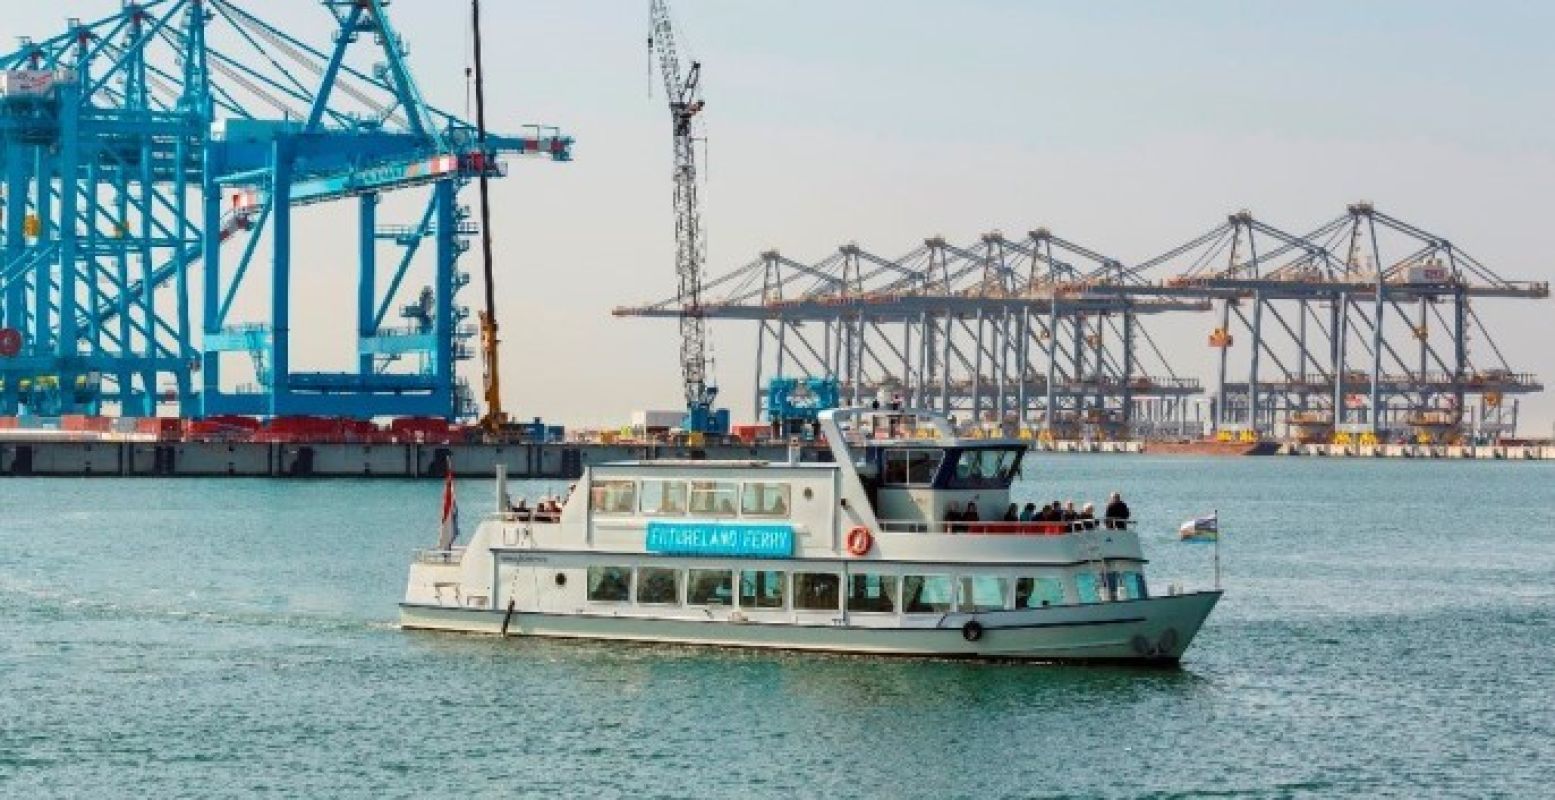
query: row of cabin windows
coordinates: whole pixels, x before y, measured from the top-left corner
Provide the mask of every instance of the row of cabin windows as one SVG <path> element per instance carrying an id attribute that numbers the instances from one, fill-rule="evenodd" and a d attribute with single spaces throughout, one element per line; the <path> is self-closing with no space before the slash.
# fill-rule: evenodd
<path id="1" fill-rule="evenodd" d="M 934 613 L 1036 608 L 1066 604 L 1063 580 L 1051 577 L 1018 577 L 1013 580 L 1014 595 L 1010 598 L 1011 580 L 1004 576 L 888 575 L 867 573 L 844 576 L 827 572 L 793 572 L 790 590 L 789 573 L 777 570 L 733 570 L 598 566 L 587 569 L 587 598 L 593 603 L 635 603 L 645 605 L 733 606 L 738 592 L 738 607 L 749 609 L 836 611 L 891 613 Z M 1076 597 L 1080 603 L 1147 598 L 1143 575 L 1137 572 L 1107 572 L 1100 580 L 1093 572 L 1076 575 Z"/>
<path id="2" fill-rule="evenodd" d="M 736 516 L 770 518 L 789 517 L 791 505 L 791 486 L 785 483 L 716 481 L 651 480 L 637 481 L 612 479 L 594 481 L 591 485 L 591 507 L 596 514 L 639 514 L 662 516 L 692 515 L 708 517 L 732 517 Z"/>
<path id="3" fill-rule="evenodd" d="M 1013 449 L 970 449 L 961 452 L 945 488 L 958 489 L 1001 488 L 1008 485 L 1019 465 L 1021 451 Z M 943 449 L 931 448 L 890 449 L 884 453 L 881 479 L 882 485 L 931 485 L 945 456 Z"/>

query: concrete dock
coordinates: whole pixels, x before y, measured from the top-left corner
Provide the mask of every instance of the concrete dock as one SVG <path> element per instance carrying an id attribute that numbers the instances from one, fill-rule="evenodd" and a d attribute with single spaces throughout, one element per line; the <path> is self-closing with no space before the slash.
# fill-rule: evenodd
<path id="1" fill-rule="evenodd" d="M 421 444 L 273 443 L 66 441 L 32 442 L 0 441 L 0 475 L 21 476 L 360 477 L 408 478 L 441 477 L 447 464 L 460 476 L 491 477 L 500 463 L 513 478 L 568 479 L 579 477 L 585 465 L 622 460 L 678 458 L 704 458 L 781 460 L 789 457 L 786 446 L 710 446 L 699 450 L 663 445 L 512 444 Z"/>
<path id="2" fill-rule="evenodd" d="M 752 459 L 777 461 L 789 458 L 786 444 L 727 445 L 719 443 L 698 448 L 661 444 L 595 444 L 585 443 L 485 444 L 178 442 L 138 441 L 28 441 L 0 440 L 0 476 L 172 476 L 413 478 L 441 477 L 447 464 L 460 476 L 491 477 L 500 463 L 513 478 L 569 480 L 580 476 L 584 466 L 614 461 L 654 459 Z M 1555 460 L 1555 444 L 1475 446 L 1421 445 L 1350 445 L 1290 444 L 1280 448 L 1279 455 L 1342 458 L 1476 459 L 1481 460 Z M 1032 444 L 1035 452 L 1076 454 L 1127 454 L 1150 453 L 1147 442 L 1057 441 Z M 812 445 L 802 450 L 802 460 L 816 460 L 820 452 Z"/>

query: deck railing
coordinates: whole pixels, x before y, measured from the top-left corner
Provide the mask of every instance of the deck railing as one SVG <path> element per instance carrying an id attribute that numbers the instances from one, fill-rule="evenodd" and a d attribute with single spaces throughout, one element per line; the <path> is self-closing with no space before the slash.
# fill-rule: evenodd
<path id="1" fill-rule="evenodd" d="M 879 524 L 884 533 L 929 533 L 959 535 L 1008 535 L 1031 536 L 1060 536 L 1092 530 L 1126 530 L 1134 527 L 1134 523 L 1126 520 L 1089 519 L 1069 521 L 1024 521 L 928 522 L 916 520 L 881 520 Z"/>
<path id="2" fill-rule="evenodd" d="M 416 563 L 435 564 L 459 564 L 465 551 L 465 546 L 457 546 L 449 550 L 427 549 L 415 550 L 414 559 Z"/>

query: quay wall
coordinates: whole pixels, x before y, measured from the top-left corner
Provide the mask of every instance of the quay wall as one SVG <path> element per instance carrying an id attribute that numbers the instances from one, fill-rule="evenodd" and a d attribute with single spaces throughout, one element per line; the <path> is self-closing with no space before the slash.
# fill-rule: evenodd
<path id="1" fill-rule="evenodd" d="M 785 460 L 789 455 L 785 445 L 734 446 L 716 445 L 698 449 L 661 445 L 532 444 L 501 445 L 469 444 L 396 444 L 108 441 L 0 441 L 0 476 L 93 476 L 376 477 L 401 478 L 441 477 L 450 466 L 457 476 L 492 477 L 500 463 L 514 479 L 575 479 L 585 466 L 604 462 L 645 459 L 689 458 Z"/>
<path id="2" fill-rule="evenodd" d="M 28 441 L 0 440 L 0 476 L 22 475 L 77 477 L 97 476 L 370 477 L 403 478 L 442 477 L 446 463 L 460 476 L 491 477 L 500 463 L 512 478 L 571 480 L 579 476 L 585 466 L 615 461 L 687 458 L 784 460 L 789 456 L 783 444 L 711 445 L 698 449 L 660 444 L 400 444 L 108 441 Z M 1484 446 L 1287 444 L 1280 448 L 1281 455 L 1333 458 L 1475 459 L 1480 460 L 1555 460 L 1555 444 L 1531 444 Z M 1116 454 L 1148 453 L 1148 447 L 1138 442 L 1055 441 L 1032 444 L 1038 452 Z M 812 446 L 801 457 L 814 461 L 817 454 Z"/>

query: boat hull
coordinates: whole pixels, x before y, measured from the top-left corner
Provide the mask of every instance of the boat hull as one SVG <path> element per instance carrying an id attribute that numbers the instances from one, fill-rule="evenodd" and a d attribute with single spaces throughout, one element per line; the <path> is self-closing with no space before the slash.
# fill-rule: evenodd
<path id="1" fill-rule="evenodd" d="M 400 606 L 402 628 L 514 636 L 530 636 L 902 656 L 1012 660 L 1176 664 L 1221 595 L 1215 591 L 1115 602 L 978 613 L 949 613 L 920 625 L 812 624 L 653 617 L 623 614 L 568 614 L 468 608 L 407 603 Z"/>

